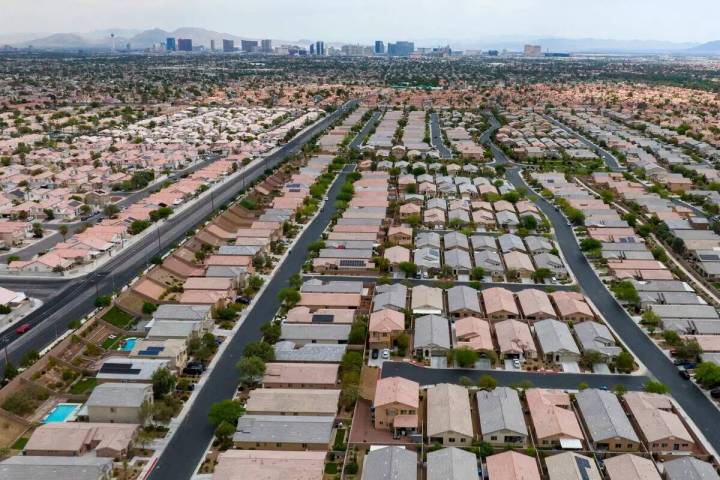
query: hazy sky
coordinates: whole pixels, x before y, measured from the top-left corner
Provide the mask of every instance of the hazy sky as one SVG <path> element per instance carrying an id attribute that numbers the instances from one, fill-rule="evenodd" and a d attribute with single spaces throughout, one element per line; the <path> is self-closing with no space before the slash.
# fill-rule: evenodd
<path id="1" fill-rule="evenodd" d="M 374 39 L 401 39 L 446 38 L 458 40 L 504 35 L 527 37 L 539 36 L 661 40 L 702 42 L 719 39 L 720 0 L 527 0 L 75 0 L 0 0 L 0 34 L 28 32 L 83 32 L 100 29 L 117 28 L 147 29 L 156 27 L 170 30 L 183 26 L 201 27 L 248 37 L 267 37 L 279 39 L 322 38 L 328 41 L 353 41 L 368 42 Z"/>

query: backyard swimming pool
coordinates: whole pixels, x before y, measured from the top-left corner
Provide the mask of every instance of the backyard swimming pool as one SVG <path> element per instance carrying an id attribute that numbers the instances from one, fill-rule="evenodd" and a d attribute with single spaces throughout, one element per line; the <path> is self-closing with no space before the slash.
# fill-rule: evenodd
<path id="1" fill-rule="evenodd" d="M 131 337 L 126 339 L 125 339 L 122 343 L 119 349 L 120 350 L 126 352 L 131 352 L 134 347 L 137 340 L 137 338 Z"/>
<path id="2" fill-rule="evenodd" d="M 60 403 L 55 406 L 43 419 L 43 423 L 55 423 L 64 422 L 68 420 L 68 418 L 77 413 L 77 412 L 83 404 L 73 403 Z"/>

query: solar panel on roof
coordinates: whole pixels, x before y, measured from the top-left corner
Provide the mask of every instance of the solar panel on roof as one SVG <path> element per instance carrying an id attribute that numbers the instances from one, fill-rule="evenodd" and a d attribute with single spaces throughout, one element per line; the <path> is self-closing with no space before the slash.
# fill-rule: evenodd
<path id="1" fill-rule="evenodd" d="M 136 375 L 140 373 L 141 369 L 132 368 L 132 364 L 128 363 L 104 363 L 100 370 L 100 373 L 117 374 Z"/>
<path id="2" fill-rule="evenodd" d="M 590 480 L 589 474 L 588 472 L 591 467 L 590 463 L 588 459 L 580 456 L 575 456 L 575 460 L 578 467 L 582 480 Z"/>
<path id="3" fill-rule="evenodd" d="M 159 354 L 164 351 L 164 347 L 158 346 L 150 346 L 143 350 L 139 351 L 138 354 L 140 355 L 151 356 L 155 356 Z"/>
<path id="4" fill-rule="evenodd" d="M 340 266 L 349 267 L 361 267 L 365 265 L 365 261 L 361 260 L 353 259 L 341 259 L 339 263 Z"/>
<path id="5" fill-rule="evenodd" d="M 332 323 L 334 319 L 334 315 L 326 314 L 317 314 L 312 316 L 312 320 L 310 320 L 314 323 Z"/>

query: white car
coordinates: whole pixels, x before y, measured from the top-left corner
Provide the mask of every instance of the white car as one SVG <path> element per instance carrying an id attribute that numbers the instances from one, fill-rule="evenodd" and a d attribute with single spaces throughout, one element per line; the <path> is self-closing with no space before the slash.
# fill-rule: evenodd
<path id="1" fill-rule="evenodd" d="M 521 368 L 521 364 L 520 360 L 516 358 L 517 359 L 513 359 L 512 363 L 514 368 L 516 369 L 520 369 Z"/>
<path id="2" fill-rule="evenodd" d="M 381 353 L 381 358 L 385 360 L 386 360 L 390 358 L 390 350 L 388 349 L 383 349 Z"/>

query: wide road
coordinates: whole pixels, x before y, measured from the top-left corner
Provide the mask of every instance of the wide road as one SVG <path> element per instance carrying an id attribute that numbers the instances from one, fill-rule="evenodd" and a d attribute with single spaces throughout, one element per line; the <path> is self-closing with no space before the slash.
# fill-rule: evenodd
<path id="1" fill-rule="evenodd" d="M 263 174 L 266 169 L 274 168 L 288 156 L 297 153 L 304 144 L 323 131 L 343 114 L 356 105 L 356 101 L 352 100 L 258 162 L 253 162 L 246 171 L 236 181 L 223 183 L 212 190 L 211 201 L 196 201 L 179 215 L 174 215 L 161 224 L 150 226 L 153 232 L 139 240 L 136 244 L 123 250 L 101 268 L 85 277 L 64 282 L 51 278 L 13 280 L 13 286 L 25 281 L 37 286 L 56 288 L 56 294 L 47 299 L 44 305 L 24 319 L 23 323 L 29 323 L 32 327 L 28 333 L 18 336 L 12 328 L 0 336 L 0 347 L 7 345 L 8 358 L 17 365 L 28 351 L 40 351 L 66 330 L 71 322 L 82 318 L 93 310 L 95 296 L 111 294 L 115 289 L 128 284 L 149 262 L 155 255 L 161 255 L 184 238 L 186 233 L 204 222 L 212 213 L 214 209 L 230 201 L 243 190 L 245 186 Z M 0 359 L 0 366 L 4 370 L 5 356 Z"/>
<path id="2" fill-rule="evenodd" d="M 439 122 L 439 118 L 437 113 L 430 113 L 430 126 L 431 144 L 440 154 L 441 158 L 446 159 L 452 158 L 452 152 L 445 144 Z"/>
<path id="3" fill-rule="evenodd" d="M 564 216 L 548 201 L 532 192 L 521 177 L 519 167 L 507 169 L 507 177 L 514 186 L 528 188 L 528 194 L 551 222 L 555 231 L 555 238 L 585 295 L 589 297 L 607 322 L 635 356 L 646 366 L 651 375 L 668 387 L 672 395 L 704 434 L 716 451 L 720 451 L 720 430 L 712 425 L 720 425 L 720 412 L 712 400 L 707 397 L 702 390 L 693 383 L 680 377 L 677 368 L 671 361 L 630 317 L 624 308 L 620 306 L 598 277 L 580 249 L 572 230 Z M 499 148 L 491 144 L 491 148 L 498 164 L 508 163 L 508 159 Z"/>
<path id="4" fill-rule="evenodd" d="M 647 377 L 643 376 L 603 374 L 563 373 L 547 373 L 523 371 L 467 369 L 455 368 L 428 368 L 409 363 L 386 361 L 382 367 L 381 374 L 383 378 L 387 377 L 398 376 L 412 380 L 424 385 L 432 385 L 442 383 L 460 383 L 461 377 L 467 377 L 476 382 L 482 375 L 488 375 L 494 378 L 500 386 L 514 386 L 527 381 L 531 382 L 532 386 L 542 388 L 577 389 L 582 382 L 591 388 L 611 388 L 616 385 L 622 385 L 628 390 L 642 390 L 643 383 L 647 381 Z"/>
<path id="5" fill-rule="evenodd" d="M 214 431 L 208 420 L 207 414 L 212 404 L 221 400 L 232 398 L 238 386 L 238 375 L 235 367 L 248 343 L 262 339 L 260 327 L 272 319 L 281 305 L 278 296 L 280 290 L 289 286 L 289 278 L 300 271 L 305 260 L 310 243 L 320 238 L 336 210 L 334 203 L 347 174 L 355 166 L 347 165 L 328 193 L 329 200 L 324 208 L 301 235 L 284 261 L 278 268 L 231 340 L 229 345 L 210 373 L 204 385 L 172 439 L 164 451 L 150 477 L 153 480 L 168 480 L 189 479 L 200 462 L 207 446 L 213 438 Z"/>

